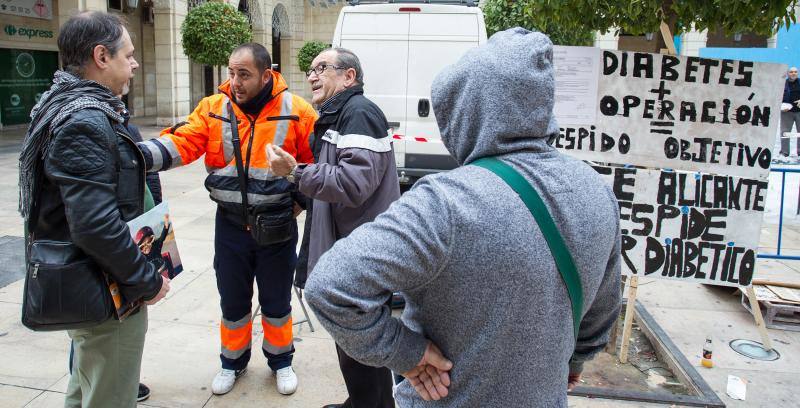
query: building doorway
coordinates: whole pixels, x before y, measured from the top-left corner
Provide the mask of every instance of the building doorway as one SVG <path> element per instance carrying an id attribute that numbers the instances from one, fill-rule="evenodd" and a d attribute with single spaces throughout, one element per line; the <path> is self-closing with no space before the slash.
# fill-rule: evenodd
<path id="1" fill-rule="evenodd" d="M 216 87 L 214 81 L 214 76 L 213 67 L 209 65 L 203 65 L 203 74 L 204 92 L 204 96 L 210 96 L 214 94 Z"/>
<path id="2" fill-rule="evenodd" d="M 276 71 L 282 73 L 287 72 L 282 64 L 290 62 L 282 60 L 282 41 L 289 37 L 289 19 L 288 14 L 285 8 L 282 4 L 277 4 L 273 10 L 272 21 L 272 48 L 271 53 L 273 65 L 277 65 Z"/>
<path id="3" fill-rule="evenodd" d="M 275 67 L 275 71 L 280 73 L 282 65 L 281 56 L 281 42 L 280 31 L 273 29 L 272 34 L 272 50 L 271 54 L 273 63 Z"/>

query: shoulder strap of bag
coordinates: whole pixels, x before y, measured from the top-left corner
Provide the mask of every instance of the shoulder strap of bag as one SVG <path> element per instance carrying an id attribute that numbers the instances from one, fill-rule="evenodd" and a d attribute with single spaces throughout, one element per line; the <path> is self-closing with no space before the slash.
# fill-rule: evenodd
<path id="1" fill-rule="evenodd" d="M 249 230 L 248 214 L 247 185 L 246 174 L 241 153 L 241 147 L 238 129 L 238 120 L 233 109 L 230 101 L 229 100 L 227 107 L 229 113 L 232 137 L 232 142 L 237 169 L 239 183 L 242 200 L 242 211 L 243 219 Z"/>
<path id="2" fill-rule="evenodd" d="M 581 281 L 572 257 L 547 208 L 536 190 L 517 171 L 507 164 L 494 157 L 488 157 L 477 160 L 471 164 L 487 169 L 505 181 L 520 197 L 535 219 L 545 238 L 563 280 L 567 287 L 571 302 L 575 336 L 576 342 L 581 321 L 583 304 L 583 293 Z"/>
<path id="3" fill-rule="evenodd" d="M 36 162 L 37 169 L 34 173 L 37 175 L 35 180 L 31 198 L 32 202 L 31 203 L 30 212 L 27 220 L 24 224 L 24 231 L 26 239 L 26 260 L 29 259 L 29 255 L 30 246 L 35 238 L 34 233 L 40 212 L 40 206 L 42 185 L 44 181 L 44 166 L 43 164 L 44 158 Z"/>

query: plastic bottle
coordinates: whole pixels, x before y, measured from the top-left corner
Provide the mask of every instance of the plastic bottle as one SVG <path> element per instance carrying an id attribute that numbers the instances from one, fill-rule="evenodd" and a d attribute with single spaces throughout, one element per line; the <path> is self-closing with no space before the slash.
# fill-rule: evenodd
<path id="1" fill-rule="evenodd" d="M 704 346 L 703 346 L 701 363 L 702 367 L 711 368 L 713 367 L 712 355 L 713 351 L 712 341 L 710 336 L 706 338 Z"/>

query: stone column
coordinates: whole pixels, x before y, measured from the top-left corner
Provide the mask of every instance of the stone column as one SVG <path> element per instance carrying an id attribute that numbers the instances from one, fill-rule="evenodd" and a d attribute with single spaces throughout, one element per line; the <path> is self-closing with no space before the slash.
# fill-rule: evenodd
<path id="1" fill-rule="evenodd" d="M 140 70 L 143 76 L 144 88 L 141 99 L 144 101 L 143 112 L 144 116 L 153 117 L 157 116 L 157 96 L 158 90 L 156 76 L 156 66 L 155 43 L 154 24 L 146 24 L 143 26 L 142 45 L 142 61 L 140 61 Z"/>
<path id="2" fill-rule="evenodd" d="M 275 6 L 275 2 L 270 0 L 262 0 L 260 4 L 261 8 L 261 12 L 263 20 L 264 32 L 264 42 L 262 43 L 267 49 L 271 56 L 272 53 L 272 22 L 273 14 Z"/>
<path id="3" fill-rule="evenodd" d="M 264 4 L 267 2 L 256 0 L 249 0 L 250 13 L 252 21 L 253 37 L 252 41 L 259 43 L 267 47 L 268 37 L 271 37 L 271 29 L 266 19 L 265 10 L 271 5 Z"/>
<path id="4" fill-rule="evenodd" d="M 604 49 L 614 50 L 618 49 L 619 36 L 616 33 L 616 28 L 611 28 L 608 32 L 604 33 L 598 31 L 595 35 L 595 39 L 594 46 Z"/>
<path id="5" fill-rule="evenodd" d="M 185 0 L 156 0 L 154 10 L 155 20 L 154 25 L 157 96 L 156 123 L 160 126 L 168 126 L 183 120 L 191 112 L 189 79 L 190 77 L 189 60 L 184 53 L 182 48 L 180 28 L 187 13 L 187 4 Z"/>
<path id="6" fill-rule="evenodd" d="M 693 30 L 692 31 L 688 31 L 681 35 L 681 50 L 680 54 L 684 56 L 699 56 L 699 49 L 706 47 L 708 30 L 699 31 Z"/>

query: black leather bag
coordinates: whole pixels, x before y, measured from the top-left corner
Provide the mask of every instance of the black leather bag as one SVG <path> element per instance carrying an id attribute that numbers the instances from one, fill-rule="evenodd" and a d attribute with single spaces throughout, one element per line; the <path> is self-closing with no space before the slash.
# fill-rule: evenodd
<path id="1" fill-rule="evenodd" d="M 256 242 L 261 246 L 270 245 L 288 241 L 292 238 L 294 223 L 293 212 L 291 207 L 284 210 L 248 214 L 248 222 L 251 234 Z"/>
<path id="2" fill-rule="evenodd" d="M 39 189 L 43 181 L 43 171 L 40 166 L 34 190 L 35 200 L 26 224 L 26 274 L 25 278 L 21 322 L 28 328 L 35 331 L 53 331 L 78 329 L 92 327 L 104 322 L 114 316 L 114 303 L 107 278 L 100 266 L 72 242 L 48 240 L 37 240 L 33 232 L 39 215 Z"/>
<path id="3" fill-rule="evenodd" d="M 35 331 L 51 331 L 76 329 L 92 327 L 104 322 L 113 316 L 113 301 L 105 275 L 96 263 L 71 242 L 40 240 L 31 242 L 28 251 L 27 271 L 25 279 L 22 318 L 23 325 Z"/>

